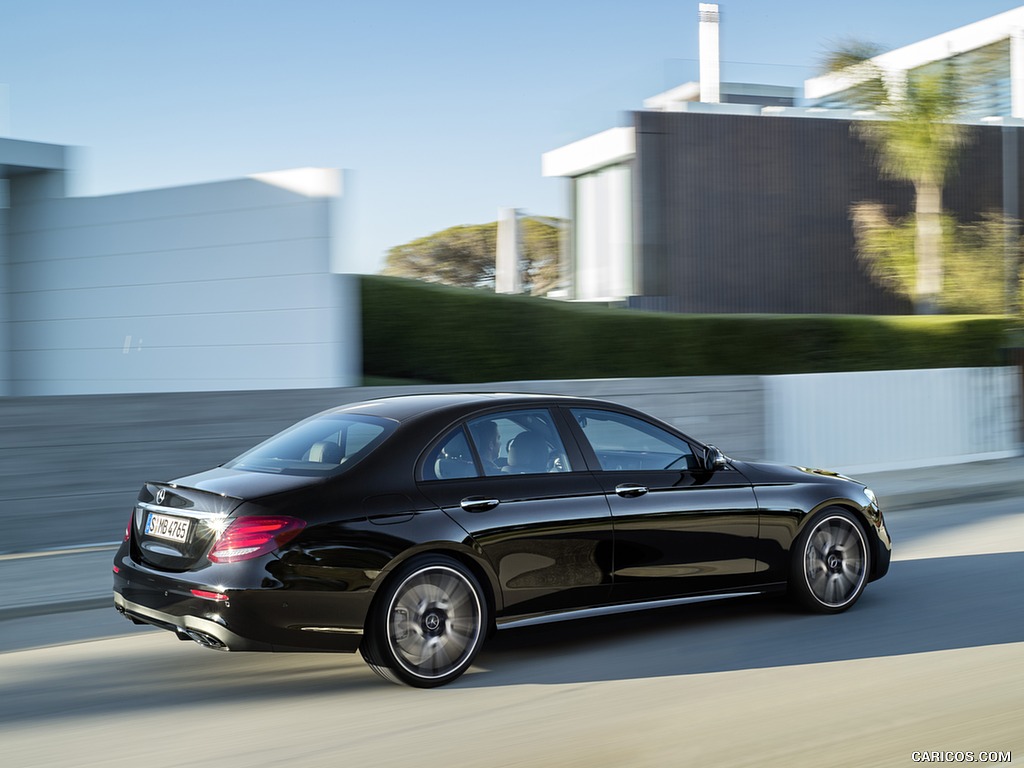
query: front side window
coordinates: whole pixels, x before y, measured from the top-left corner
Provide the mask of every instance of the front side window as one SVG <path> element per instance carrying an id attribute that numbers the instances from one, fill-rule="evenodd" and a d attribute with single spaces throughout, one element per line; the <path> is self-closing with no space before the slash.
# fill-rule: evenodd
<path id="1" fill-rule="evenodd" d="M 310 418 L 276 435 L 224 465 L 227 468 L 249 471 L 315 476 L 329 474 L 353 465 L 378 447 L 397 427 L 397 423 L 389 419 L 354 414 L 327 414 Z"/>
<path id="2" fill-rule="evenodd" d="M 696 469 L 698 465 L 690 445 L 685 440 L 643 420 L 621 413 L 591 409 L 572 408 L 571 413 L 579 425 L 597 457 L 602 470 L 607 471 L 652 470 L 677 470 Z"/>

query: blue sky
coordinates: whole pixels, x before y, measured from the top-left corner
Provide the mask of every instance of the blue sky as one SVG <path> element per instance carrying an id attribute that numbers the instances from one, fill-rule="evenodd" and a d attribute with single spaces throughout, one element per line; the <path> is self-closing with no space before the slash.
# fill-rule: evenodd
<path id="1" fill-rule="evenodd" d="M 376 270 L 387 248 L 450 226 L 496 220 L 499 207 L 514 206 L 538 214 L 566 216 L 566 181 L 540 177 L 541 153 L 618 123 L 623 110 L 639 108 L 644 98 L 696 76 L 698 2 L 688 0 L 467 2 L 387 0 L 177 0 L 173 3 L 138 0 L 0 0 L 0 135 L 82 147 L 71 191 L 94 195 L 215 180 L 300 166 L 340 167 L 355 170 L 355 268 Z M 720 2 L 722 77 L 795 85 L 811 75 L 825 50 L 843 38 L 858 38 L 894 48 L 1015 7 L 1016 2 L 923 0 L 839 2 L 737 0 Z"/>

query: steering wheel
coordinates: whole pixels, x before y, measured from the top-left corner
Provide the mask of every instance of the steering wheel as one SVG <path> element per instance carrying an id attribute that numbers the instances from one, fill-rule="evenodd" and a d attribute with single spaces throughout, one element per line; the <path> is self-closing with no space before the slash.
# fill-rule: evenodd
<path id="1" fill-rule="evenodd" d="M 548 441 L 545 441 L 549 455 L 547 472 L 551 473 L 562 472 L 566 472 L 570 471 L 568 458 L 566 452 L 556 450 L 555 445 Z"/>

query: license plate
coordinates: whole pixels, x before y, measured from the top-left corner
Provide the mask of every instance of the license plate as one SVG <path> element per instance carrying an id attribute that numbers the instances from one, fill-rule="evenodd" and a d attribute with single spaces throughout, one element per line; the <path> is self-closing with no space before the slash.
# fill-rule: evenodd
<path id="1" fill-rule="evenodd" d="M 145 534 L 154 537 L 180 542 L 185 542 L 188 538 L 190 526 L 190 520 L 153 513 L 149 513 L 145 529 Z"/>

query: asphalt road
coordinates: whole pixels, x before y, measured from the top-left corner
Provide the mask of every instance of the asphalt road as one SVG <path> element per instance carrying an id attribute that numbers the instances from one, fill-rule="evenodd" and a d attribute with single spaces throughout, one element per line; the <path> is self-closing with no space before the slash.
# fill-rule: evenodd
<path id="1" fill-rule="evenodd" d="M 6 766 L 177 766 L 182 764 L 268 766 L 683 766 L 914 766 L 914 752 L 1010 752 L 1019 765 L 1024 759 L 1024 499 L 896 512 L 887 518 L 897 546 L 890 576 L 870 586 L 854 610 L 834 617 L 796 614 L 778 600 L 748 600 L 706 604 L 498 633 L 468 674 L 452 686 L 426 692 L 380 682 L 356 656 L 227 654 L 208 651 L 159 631 L 133 628 L 110 611 L 86 611 L 0 623 L 0 763 Z"/>

